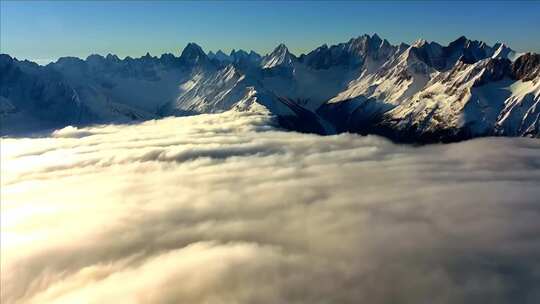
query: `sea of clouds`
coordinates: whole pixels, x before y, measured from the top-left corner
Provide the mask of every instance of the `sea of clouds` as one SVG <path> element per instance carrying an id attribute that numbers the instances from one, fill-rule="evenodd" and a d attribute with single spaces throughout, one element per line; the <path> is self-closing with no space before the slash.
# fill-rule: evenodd
<path id="1" fill-rule="evenodd" d="M 325 137 L 281 131 L 271 126 L 269 117 L 255 113 L 230 113 L 166 119 L 134 125 L 110 125 L 79 129 L 67 127 L 46 138 L 1 139 L 1 303 L 354 303 L 540 303 L 540 141 L 536 139 L 485 138 L 454 144 L 416 147 L 394 144 L 380 137 L 345 134 Z"/>

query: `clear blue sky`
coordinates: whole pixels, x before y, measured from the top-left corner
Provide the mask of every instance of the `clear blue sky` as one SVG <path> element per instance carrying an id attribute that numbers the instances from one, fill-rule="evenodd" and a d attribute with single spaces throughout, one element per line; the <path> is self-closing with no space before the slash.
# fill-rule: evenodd
<path id="1" fill-rule="evenodd" d="M 220 1 L 216 2 L 194 1 L 46 1 L 26 2 L 1 0 L 1 22 L 0 51 L 21 58 L 37 60 L 49 60 L 64 56 L 84 57 L 93 53 L 103 54 L 114 53 L 120 56 L 141 56 L 148 51 L 155 56 L 169 51 L 178 55 L 187 42 L 197 42 L 207 51 L 221 49 L 228 52 L 233 48 L 253 49 L 261 53 L 268 52 L 281 42 L 285 43 L 291 51 L 297 54 L 308 51 L 324 43 L 332 44 L 342 42 L 365 33 L 376 33 L 394 43 L 405 42 L 410 43 L 419 38 L 447 43 L 462 35 L 492 44 L 498 41 L 505 42 L 518 51 L 531 51 L 540 52 L 540 1 L 519 2 L 487 1 L 472 2 L 468 1 L 437 2 L 421 1 L 379 2 L 359 1 L 330 2 L 316 1 L 311 2 L 291 1 Z"/>

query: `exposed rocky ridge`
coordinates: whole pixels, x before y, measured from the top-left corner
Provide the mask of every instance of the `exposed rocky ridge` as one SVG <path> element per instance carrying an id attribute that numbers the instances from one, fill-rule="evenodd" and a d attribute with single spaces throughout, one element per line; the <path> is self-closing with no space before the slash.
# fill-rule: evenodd
<path id="1" fill-rule="evenodd" d="M 386 39 L 382 40 L 378 35 L 374 34 L 373 36 L 365 35 L 349 40 L 347 43 L 342 43 L 329 47 L 325 44 L 306 55 L 299 56 L 300 61 L 315 69 L 327 69 L 333 66 L 341 65 L 353 68 L 358 66 L 364 63 L 366 58 L 368 57 L 376 61 L 384 61 L 397 51 L 398 47 L 391 45 Z"/>
<path id="2" fill-rule="evenodd" d="M 327 134 L 345 131 L 388 136 L 398 141 L 415 142 L 452 141 L 487 135 L 539 137 L 540 55 L 528 53 L 516 59 L 515 52 L 503 44 L 491 45 L 461 37 L 446 46 L 421 40 L 411 44 L 393 45 L 375 34 L 361 36 L 333 46 L 324 45 L 306 54 L 294 56 L 283 43 L 263 58 L 252 51 L 234 50 L 228 55 L 221 51 L 205 53 L 200 46 L 190 42 L 179 55 L 165 54 L 158 57 L 147 54 L 139 58 L 92 55 L 85 60 L 67 56 L 44 67 L 25 61 L 19 61 L 6 55 L 0 55 L 0 114 L 2 118 L 2 134 L 92 123 L 125 122 L 174 115 L 220 112 L 232 109 L 246 111 L 265 111 L 276 116 L 283 127 L 294 130 Z M 30 120 L 35 124 L 24 124 L 21 120 Z"/>
<path id="3" fill-rule="evenodd" d="M 506 46 L 499 44 L 491 47 L 484 43 L 476 40 L 472 41 L 463 36 L 452 42 L 447 46 L 442 46 L 435 42 L 420 41 L 413 46 L 413 50 L 418 57 L 419 58 L 428 65 L 439 71 L 443 71 L 452 68 L 458 60 L 468 64 L 472 64 L 480 60 L 491 57 L 498 51 L 499 51 L 499 56 L 503 56 L 510 51 Z M 498 49 L 502 47 L 503 51 Z"/>
<path id="4" fill-rule="evenodd" d="M 511 74 L 514 79 L 518 79 L 526 81 L 532 80 L 540 76 L 540 54 L 527 53 L 516 59 L 516 60 L 512 65 L 512 74 Z"/>

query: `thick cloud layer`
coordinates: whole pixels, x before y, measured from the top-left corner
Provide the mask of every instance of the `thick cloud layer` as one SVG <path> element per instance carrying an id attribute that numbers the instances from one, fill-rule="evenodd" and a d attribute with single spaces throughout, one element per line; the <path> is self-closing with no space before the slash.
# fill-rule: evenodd
<path id="1" fill-rule="evenodd" d="M 498 138 L 480 139 L 457 144 L 416 147 L 396 145 L 380 137 L 345 134 L 325 137 L 284 132 L 271 128 L 265 115 L 228 113 L 184 118 L 174 118 L 128 126 L 106 126 L 82 129 L 68 128 L 56 132 L 48 139 L 2 139 L 1 303 L 417 303 L 538 303 L 540 299 L 540 146 L 539 140 Z"/>

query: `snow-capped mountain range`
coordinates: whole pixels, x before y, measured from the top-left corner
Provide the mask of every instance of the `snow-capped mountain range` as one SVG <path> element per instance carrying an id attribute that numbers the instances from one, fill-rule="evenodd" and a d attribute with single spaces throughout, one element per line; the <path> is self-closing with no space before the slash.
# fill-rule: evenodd
<path id="1" fill-rule="evenodd" d="M 540 55 L 531 53 L 519 54 L 503 44 L 490 45 L 461 37 L 446 46 L 421 40 L 411 44 L 393 45 L 375 34 L 361 36 L 333 46 L 323 45 L 307 54 L 294 56 L 283 43 L 264 57 L 252 51 L 234 50 L 228 55 L 221 51 L 205 53 L 201 47 L 193 43 L 188 44 L 178 57 L 173 54 L 164 54 L 157 58 L 148 54 L 139 58 L 92 55 L 84 60 L 72 57 L 64 57 L 45 66 L 27 61 L 20 61 L 5 54 L 0 55 L 0 114 L 2 135 L 20 135 L 73 125 L 77 126 L 97 123 L 126 122 L 157 118 L 165 116 L 220 112 L 229 110 L 244 111 L 263 111 L 275 116 L 278 123 L 286 129 L 324 134 L 347 132 L 384 135 L 398 141 L 413 142 L 455 141 L 480 136 L 527 136 L 540 137 Z"/>

